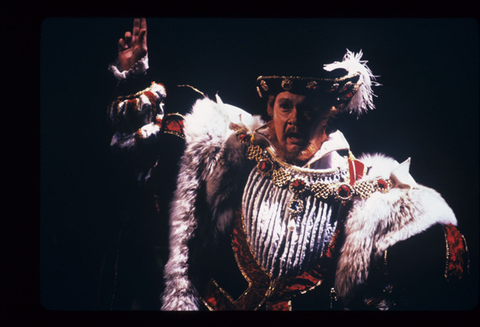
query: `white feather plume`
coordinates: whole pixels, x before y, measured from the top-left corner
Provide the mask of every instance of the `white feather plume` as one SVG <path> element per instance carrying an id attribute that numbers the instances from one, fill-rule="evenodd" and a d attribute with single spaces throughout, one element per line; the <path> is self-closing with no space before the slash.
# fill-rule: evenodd
<path id="1" fill-rule="evenodd" d="M 349 75 L 360 73 L 360 76 L 358 82 L 360 85 L 359 89 L 345 108 L 349 113 L 355 113 L 358 117 L 363 113 L 368 111 L 369 108 L 374 110 L 373 98 L 374 94 L 371 87 L 373 82 L 374 86 L 381 85 L 375 82 L 375 77 L 370 69 L 366 64 L 368 61 L 364 60 L 360 60 L 363 55 L 362 49 L 357 54 L 347 49 L 347 52 L 344 56 L 341 62 L 337 61 L 324 65 L 324 70 L 328 71 L 332 71 L 336 69 L 346 69 Z"/>

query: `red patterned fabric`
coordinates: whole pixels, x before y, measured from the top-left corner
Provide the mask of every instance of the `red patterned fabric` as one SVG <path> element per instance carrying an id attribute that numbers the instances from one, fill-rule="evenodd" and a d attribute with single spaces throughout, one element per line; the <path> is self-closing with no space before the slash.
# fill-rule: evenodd
<path id="1" fill-rule="evenodd" d="M 456 279 L 462 279 L 466 269 L 468 266 L 467 249 L 465 240 L 463 236 L 453 224 L 449 224 L 444 226 L 444 230 L 447 247 L 447 262 L 446 267 L 445 276 L 447 280 Z"/>
<path id="2" fill-rule="evenodd" d="M 268 311 L 291 311 L 291 303 L 286 301 L 282 301 L 284 302 L 277 302 L 275 303 L 271 302 L 267 302 L 266 309 Z"/>
<path id="3" fill-rule="evenodd" d="M 118 111 L 118 105 L 119 101 L 118 100 L 114 100 L 116 101 L 113 101 L 111 106 L 108 109 L 108 116 L 111 116 L 113 111 L 113 118 L 115 123 L 117 123 L 119 122 Z"/>
<path id="4" fill-rule="evenodd" d="M 322 267 L 326 260 L 331 259 L 336 246 L 336 241 L 339 234 L 338 230 L 334 235 L 331 242 L 322 259 L 322 265 L 318 265 L 312 269 L 297 276 L 276 279 L 271 277 L 257 261 L 250 248 L 248 242 L 242 223 L 241 219 L 237 219 L 237 223 L 232 234 L 232 246 L 238 266 L 249 285 L 246 291 L 236 300 L 233 299 L 212 279 L 207 286 L 203 299 L 205 303 L 210 310 L 256 310 L 266 301 L 266 310 L 291 311 L 290 299 L 300 294 L 310 290 L 321 284 L 324 279 L 325 271 Z"/>
<path id="5" fill-rule="evenodd" d="M 130 95 L 126 97 L 120 97 L 112 102 L 107 111 L 111 124 L 116 125 L 117 130 L 121 132 L 131 132 L 139 128 L 143 125 L 148 123 L 143 119 L 139 113 L 140 100 L 138 95 Z M 147 97 L 151 107 L 151 112 L 154 117 L 156 116 L 158 109 L 158 104 L 159 98 L 153 91 L 145 91 L 140 93 Z M 123 103 L 123 107 L 119 106 Z"/>
<path id="6" fill-rule="evenodd" d="M 184 117 L 179 114 L 170 114 L 168 115 L 163 118 L 164 132 L 169 134 L 173 134 L 182 138 L 184 138 Z"/>
<path id="7" fill-rule="evenodd" d="M 156 102 L 158 97 L 152 92 L 151 91 L 147 91 L 143 93 L 148 99 L 151 105 L 152 109 L 152 115 L 155 116 L 156 116 L 157 112 L 157 102 Z"/>

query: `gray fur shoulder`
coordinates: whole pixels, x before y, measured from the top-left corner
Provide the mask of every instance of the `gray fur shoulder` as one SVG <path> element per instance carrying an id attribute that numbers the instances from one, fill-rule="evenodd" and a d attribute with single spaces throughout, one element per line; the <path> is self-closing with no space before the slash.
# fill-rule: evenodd
<path id="1" fill-rule="evenodd" d="M 242 109 L 226 104 L 217 96 L 217 102 L 205 98 L 197 101 L 191 111 L 185 118 L 185 132 L 186 148 L 180 164 L 180 169 L 177 181 L 177 186 L 172 203 L 170 213 L 170 257 L 165 267 L 165 278 L 166 286 L 163 296 L 163 303 L 162 310 L 199 310 L 198 295 L 188 276 L 190 250 L 187 243 L 197 234 L 201 233 L 204 238 L 210 240 L 217 234 L 227 231 L 234 216 L 234 201 L 238 198 L 239 186 L 237 179 L 245 160 L 242 145 L 236 141 L 235 134 L 230 124 L 244 125 L 250 132 L 263 124 L 260 118 L 249 114 Z M 199 213 L 196 205 L 201 187 L 205 188 L 207 207 L 208 212 Z"/>
<path id="2" fill-rule="evenodd" d="M 238 193 L 242 191 L 240 180 L 245 173 L 247 164 L 244 145 L 237 141 L 233 127 L 240 126 L 247 129 L 249 133 L 263 125 L 263 121 L 257 116 L 253 116 L 238 107 L 226 104 L 217 96 L 215 102 L 206 98 L 198 101 L 193 108 L 192 113 L 186 116 L 185 122 L 186 146 L 185 156 L 190 156 L 193 160 L 189 166 L 195 167 L 201 181 L 205 183 L 206 199 L 211 212 L 214 227 L 213 234 L 227 232 L 237 206 L 233 202 L 241 198 Z"/>
<path id="3" fill-rule="evenodd" d="M 379 257 L 385 250 L 396 243 L 409 238 L 424 231 L 435 224 L 458 224 L 452 210 L 438 192 L 430 188 L 416 183 L 409 173 L 410 158 L 401 164 L 391 158 L 380 154 L 373 155 L 364 155 L 358 159 L 370 168 L 368 174 L 364 179 L 391 178 L 395 186 L 387 193 L 376 192 L 366 199 L 355 199 L 345 222 L 345 232 L 346 236 L 337 268 L 335 287 L 340 297 L 347 301 L 355 286 L 363 283 L 368 278 L 371 255 Z"/>

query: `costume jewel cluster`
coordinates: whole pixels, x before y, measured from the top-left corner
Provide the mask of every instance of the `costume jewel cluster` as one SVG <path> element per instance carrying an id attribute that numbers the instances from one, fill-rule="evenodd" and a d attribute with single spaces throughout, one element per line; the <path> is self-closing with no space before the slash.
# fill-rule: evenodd
<path id="1" fill-rule="evenodd" d="M 294 215 L 299 215 L 303 213 L 304 205 L 304 197 L 311 195 L 320 199 L 325 199 L 332 198 L 344 202 L 350 201 L 354 195 L 363 198 L 367 198 L 375 192 L 387 193 L 393 185 L 391 181 L 387 179 L 365 180 L 356 181 L 352 186 L 349 182 L 348 173 L 347 169 L 323 173 L 314 173 L 304 172 L 300 169 L 296 169 L 287 164 L 282 162 L 277 158 L 266 148 L 265 149 L 257 145 L 252 142 L 252 135 L 248 134 L 244 128 L 236 132 L 237 140 L 247 146 L 246 156 L 249 160 L 253 160 L 257 161 L 256 168 L 262 175 L 270 178 L 276 187 L 288 188 L 294 195 L 288 206 L 288 211 Z M 335 178 L 331 182 L 321 181 L 309 182 L 305 175 L 312 174 L 324 177 L 323 180 L 332 180 L 331 176 Z"/>

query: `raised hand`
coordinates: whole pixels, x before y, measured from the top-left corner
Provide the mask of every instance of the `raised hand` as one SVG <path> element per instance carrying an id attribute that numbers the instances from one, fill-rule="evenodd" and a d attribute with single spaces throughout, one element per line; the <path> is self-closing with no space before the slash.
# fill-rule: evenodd
<path id="1" fill-rule="evenodd" d="M 118 42 L 118 59 L 119 63 L 123 70 L 127 70 L 131 68 L 138 60 L 142 58 L 146 55 L 148 50 L 147 43 L 147 26 L 145 18 L 135 18 L 132 32 L 129 31 L 125 32 L 124 38 L 120 38 Z"/>

